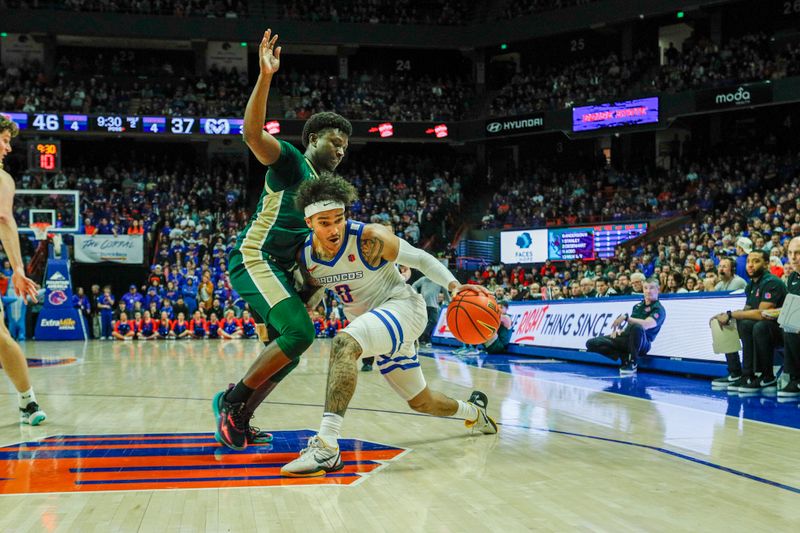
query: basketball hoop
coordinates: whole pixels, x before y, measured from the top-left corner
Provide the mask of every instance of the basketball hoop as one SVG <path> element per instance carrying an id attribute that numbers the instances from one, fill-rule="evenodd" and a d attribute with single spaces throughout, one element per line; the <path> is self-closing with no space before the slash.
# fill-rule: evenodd
<path id="1" fill-rule="evenodd" d="M 51 224 L 47 222 L 36 222 L 29 225 L 33 231 L 34 236 L 37 241 L 42 241 L 48 238 L 47 230 L 51 227 Z"/>

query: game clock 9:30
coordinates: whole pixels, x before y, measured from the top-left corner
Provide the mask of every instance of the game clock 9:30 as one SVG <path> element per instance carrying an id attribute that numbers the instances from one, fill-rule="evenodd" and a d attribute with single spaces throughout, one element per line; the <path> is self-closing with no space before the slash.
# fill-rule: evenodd
<path id="1" fill-rule="evenodd" d="M 28 166 L 31 171 L 46 172 L 59 172 L 61 169 L 61 146 L 60 141 L 47 141 L 37 142 L 35 141 L 28 144 Z"/>

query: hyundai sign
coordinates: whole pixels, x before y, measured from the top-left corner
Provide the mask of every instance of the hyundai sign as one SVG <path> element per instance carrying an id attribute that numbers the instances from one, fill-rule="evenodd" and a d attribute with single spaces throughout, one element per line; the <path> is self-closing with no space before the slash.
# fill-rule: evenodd
<path id="1" fill-rule="evenodd" d="M 485 124 L 486 137 L 513 135 L 527 133 L 544 129 L 544 114 L 539 114 L 527 115 L 487 120 Z"/>

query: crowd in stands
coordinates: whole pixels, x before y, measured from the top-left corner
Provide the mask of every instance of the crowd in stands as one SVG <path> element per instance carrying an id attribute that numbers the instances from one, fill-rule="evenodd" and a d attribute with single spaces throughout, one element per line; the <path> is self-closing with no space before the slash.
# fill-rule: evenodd
<path id="1" fill-rule="evenodd" d="M 547 11 L 579 6 L 584 6 L 599 0 L 508 0 L 502 8 L 501 19 L 513 19 L 532 14 Z"/>
<path id="2" fill-rule="evenodd" d="M 494 185 L 495 192 L 482 220 L 483 228 L 541 227 L 560 224 L 567 225 L 605 221 L 643 219 L 671 215 L 690 208 L 692 198 L 686 191 L 687 181 L 678 169 L 671 173 L 670 179 L 665 179 L 664 171 L 654 170 L 649 173 L 619 171 L 605 164 L 589 165 L 586 170 L 565 171 L 549 167 L 541 162 L 526 161 L 517 169 L 506 172 L 503 181 Z M 692 177 L 688 184 L 695 188 L 708 184 L 717 169 L 711 167 L 702 180 L 697 177 L 697 170 L 684 172 Z M 739 176 L 738 186 L 744 178 Z"/>
<path id="3" fill-rule="evenodd" d="M 85 12 L 98 12 L 121 13 L 144 15 L 162 15 L 182 17 L 196 16 L 201 17 L 234 18 L 248 16 L 248 0 L 97 0 L 0 0 L 0 8 L 29 9 L 54 9 Z"/>
<path id="4" fill-rule="evenodd" d="M 246 72 L 213 67 L 201 76 L 194 73 L 192 61 L 180 55 L 188 52 L 159 55 L 159 60 L 140 50 L 105 50 L 66 48 L 57 51 L 58 58 L 49 76 L 41 65 L 31 61 L 20 66 L 0 66 L 0 108 L 8 111 L 155 114 L 179 116 L 241 116 L 252 87 Z M 680 51 L 673 46 L 665 51 L 665 64 L 659 67 L 656 50 L 639 50 L 626 60 L 616 53 L 582 59 L 566 64 L 526 64 L 491 100 L 488 111 L 494 117 L 570 107 L 577 104 L 657 91 L 671 92 L 764 79 L 776 79 L 800 74 L 800 45 L 790 43 L 778 48 L 767 34 L 750 34 L 730 39 L 721 47 L 704 38 L 687 39 Z M 452 73 L 431 75 L 400 71 L 388 73 L 353 70 L 346 81 L 325 70 L 286 70 L 272 88 L 283 104 L 277 111 L 285 118 L 302 119 L 322 110 L 334 110 L 353 120 L 434 121 L 460 120 L 479 116 L 477 87 L 466 78 Z"/>
<path id="5" fill-rule="evenodd" d="M 497 116 L 510 115 L 570 107 L 574 104 L 594 100 L 604 100 L 625 94 L 656 62 L 654 52 L 639 50 L 630 60 L 624 60 L 616 53 L 611 53 L 603 57 L 587 58 L 565 65 L 529 65 L 521 72 L 514 75 L 509 84 L 502 88 L 491 103 L 490 114 Z"/>
<path id="6" fill-rule="evenodd" d="M 464 0 L 370 0 L 366 2 L 347 0 L 336 2 L 332 0 L 299 0 L 295 1 L 283 0 L 278 7 L 281 18 L 294 21 L 387 24 L 463 25 L 475 21 L 476 10 L 473 4 Z M 247 17 L 249 12 L 248 0 L 63 0 L 0 0 L 0 8 L 31 9 L 55 9 L 85 12 L 102 12 L 185 17 L 195 16 L 202 17 L 232 18 Z M 512 19 L 534 13 L 590 4 L 598 0 L 513 0 L 498 8 L 498 19 Z"/>
<path id="7" fill-rule="evenodd" d="M 61 55 L 52 77 L 45 76 L 42 66 L 36 63 L 4 67 L 0 65 L 0 106 L 4 111 L 40 112 L 119 113 L 182 116 L 241 116 L 252 88 L 246 73 L 213 67 L 203 76 L 195 76 L 178 60 L 158 60 L 131 50 L 117 50 L 88 57 L 83 54 Z M 283 98 L 284 118 L 304 119 L 319 111 L 334 110 L 353 120 L 377 119 L 401 121 L 453 121 L 466 116 L 475 97 L 474 85 L 454 76 L 414 76 L 406 72 L 396 72 L 389 75 L 373 72 L 353 72 L 347 81 L 321 71 L 302 73 L 290 71 L 276 81 L 274 91 Z"/>
<path id="8" fill-rule="evenodd" d="M 665 64 L 661 66 L 654 51 L 637 50 L 630 59 L 623 59 L 616 53 L 598 57 L 580 59 L 569 64 L 547 66 L 529 65 L 513 76 L 509 83 L 501 89 L 491 102 L 490 115 L 505 116 L 554 109 L 563 109 L 578 104 L 652 92 L 674 92 L 761 80 L 774 80 L 800 74 L 800 44 L 787 44 L 776 48 L 771 37 L 763 33 L 733 37 L 720 46 L 705 38 L 690 39 L 684 43 L 682 52 L 672 45 L 665 52 Z"/>
<path id="9" fill-rule="evenodd" d="M 366 1 L 350 0 L 283 0 L 281 8 L 282 18 L 296 21 L 389 24 L 462 25 L 471 21 L 475 5 L 465 0 L 373 0 Z"/>
<path id="10" fill-rule="evenodd" d="M 498 296 L 512 300 L 599 297 L 635 293 L 634 278 L 640 282 L 651 276 L 659 277 L 663 294 L 725 290 L 734 275 L 748 281 L 742 258 L 753 250 L 766 250 L 770 256 L 770 272 L 786 281 L 793 268 L 787 259 L 786 246 L 791 238 L 800 236 L 800 153 L 780 157 L 763 153 L 753 154 L 713 158 L 677 169 L 660 184 L 670 184 L 665 190 L 668 206 L 699 214 L 695 221 L 675 233 L 633 250 L 619 249 L 613 259 L 584 262 L 549 263 L 535 269 L 499 265 L 474 272 L 470 280 L 498 291 Z M 638 191 L 635 179 L 612 191 L 613 199 L 619 194 L 632 195 L 630 202 L 660 207 L 662 200 L 644 179 Z M 563 191 L 547 190 L 543 192 L 545 206 L 571 187 L 566 181 Z M 604 187 L 589 180 L 589 197 Z M 510 197 L 534 197 L 538 194 L 509 192 Z M 734 258 L 732 265 L 725 258 Z"/>
<path id="11" fill-rule="evenodd" d="M 4 111 L 39 112 L 52 112 L 158 114 L 177 116 L 241 116 L 251 89 L 246 75 L 235 70 L 211 68 L 205 76 L 173 75 L 168 73 L 182 69 L 169 61 L 158 65 L 153 60 L 143 65 L 143 69 L 152 79 L 142 80 L 130 72 L 130 60 L 134 52 L 118 51 L 105 54 L 101 53 L 90 63 L 81 57 L 73 58 L 62 56 L 52 77 L 48 77 L 39 63 L 27 63 L 21 66 L 0 66 L 0 106 Z"/>
<path id="12" fill-rule="evenodd" d="M 474 85 L 456 76 L 443 75 L 438 77 L 413 75 L 409 72 L 394 72 L 389 75 L 377 72 L 356 71 L 351 73 L 348 81 L 322 72 L 304 72 L 290 71 L 275 85 L 283 97 L 285 113 L 284 118 L 305 118 L 317 112 L 333 110 L 353 120 L 375 119 L 401 121 L 449 121 L 463 119 L 471 110 L 471 105 L 475 99 Z"/>
<path id="13" fill-rule="evenodd" d="M 726 85 L 764 80 L 773 80 L 800 74 L 800 44 L 787 44 L 782 47 L 775 47 L 773 38 L 763 32 L 731 38 L 721 46 L 706 38 L 702 38 L 684 43 L 683 50 L 679 51 L 672 44 L 665 52 L 666 63 L 661 67 L 653 81 L 653 89 L 664 92 L 678 92 L 683 90 Z"/>

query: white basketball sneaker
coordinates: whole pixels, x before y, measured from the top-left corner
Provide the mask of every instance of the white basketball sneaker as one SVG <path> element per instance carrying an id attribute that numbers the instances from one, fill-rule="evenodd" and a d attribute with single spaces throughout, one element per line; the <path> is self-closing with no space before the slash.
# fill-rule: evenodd
<path id="1" fill-rule="evenodd" d="M 488 405 L 488 399 L 486 395 L 480 391 L 473 391 L 468 401 L 476 407 L 478 412 L 478 418 L 473 421 L 465 420 L 465 427 L 479 431 L 484 434 L 496 434 L 498 431 L 498 427 L 495 421 L 487 414 L 486 409 Z"/>
<path id="2" fill-rule="evenodd" d="M 344 466 L 341 456 L 340 449 L 331 447 L 319 436 L 315 435 L 309 439 L 307 447 L 301 451 L 299 457 L 282 467 L 281 474 L 286 477 L 311 477 L 322 476 L 330 472 L 335 472 L 341 470 Z"/>

